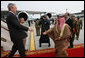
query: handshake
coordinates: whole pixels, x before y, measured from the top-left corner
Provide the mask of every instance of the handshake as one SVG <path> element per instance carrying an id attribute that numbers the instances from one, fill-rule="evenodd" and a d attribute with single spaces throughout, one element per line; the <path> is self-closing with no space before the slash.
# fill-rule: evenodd
<path id="1" fill-rule="evenodd" d="M 29 31 L 33 31 L 33 27 L 32 29 L 30 26 Z"/>

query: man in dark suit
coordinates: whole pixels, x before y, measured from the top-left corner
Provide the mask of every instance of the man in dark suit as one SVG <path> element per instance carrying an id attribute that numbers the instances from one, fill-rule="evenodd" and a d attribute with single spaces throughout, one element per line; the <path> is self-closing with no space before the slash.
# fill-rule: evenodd
<path id="1" fill-rule="evenodd" d="M 73 21 L 70 19 L 69 14 L 70 13 L 65 13 L 66 20 L 65 23 L 66 23 L 71 27 L 71 31 L 73 34 Z M 70 38 L 70 44 L 69 48 L 73 48 L 72 35 Z"/>
<path id="2" fill-rule="evenodd" d="M 11 3 L 10 4 L 9 2 L 8 7 L 9 12 L 8 12 L 6 20 L 9 31 L 11 40 L 13 43 L 12 49 L 10 55 L 7 57 L 13 57 L 13 56 L 17 50 L 18 50 L 21 57 L 24 57 L 25 55 L 25 50 L 23 42 L 23 39 L 27 37 L 27 34 L 23 31 L 29 31 L 27 30 L 32 31 L 34 30 L 32 28 L 28 28 L 24 26 L 21 25 L 17 18 L 15 14 L 16 14 L 17 9 L 15 4 Z"/>

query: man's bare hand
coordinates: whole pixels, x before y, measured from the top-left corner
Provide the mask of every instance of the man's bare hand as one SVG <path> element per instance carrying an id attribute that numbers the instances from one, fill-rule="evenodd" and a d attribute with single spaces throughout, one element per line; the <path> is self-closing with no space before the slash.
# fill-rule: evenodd
<path id="1" fill-rule="evenodd" d="M 30 26 L 29 31 L 33 31 L 33 27 L 32 29 Z"/>

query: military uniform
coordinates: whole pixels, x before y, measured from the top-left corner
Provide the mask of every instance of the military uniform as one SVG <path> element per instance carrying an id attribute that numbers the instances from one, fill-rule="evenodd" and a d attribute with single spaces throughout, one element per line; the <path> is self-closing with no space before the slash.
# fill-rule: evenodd
<path id="1" fill-rule="evenodd" d="M 76 38 L 78 41 L 80 30 L 80 23 L 81 25 L 80 20 L 77 20 L 76 25 L 76 34 L 77 38 Z"/>
<path id="2" fill-rule="evenodd" d="M 36 32 L 37 36 L 40 36 L 40 29 L 39 20 L 36 20 L 35 23 Z"/>
<path id="3" fill-rule="evenodd" d="M 75 36 L 76 31 L 75 33 L 76 30 L 76 20 L 73 20 L 73 39 Z"/>
<path id="4" fill-rule="evenodd" d="M 80 21 L 80 28 L 81 30 L 83 25 L 82 22 L 82 18 Z"/>
<path id="5" fill-rule="evenodd" d="M 73 20 L 73 27 L 72 38 L 70 42 L 70 46 L 73 47 L 73 43 L 75 38 L 76 30 L 76 20 Z"/>

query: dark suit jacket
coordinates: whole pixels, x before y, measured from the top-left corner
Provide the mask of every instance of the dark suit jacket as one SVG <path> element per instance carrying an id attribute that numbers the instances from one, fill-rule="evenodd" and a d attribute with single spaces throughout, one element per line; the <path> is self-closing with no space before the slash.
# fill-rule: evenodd
<path id="1" fill-rule="evenodd" d="M 70 18 L 64 23 L 67 23 L 71 28 L 72 33 L 73 31 L 73 22 Z"/>
<path id="2" fill-rule="evenodd" d="M 6 20 L 8 26 L 11 39 L 13 41 L 24 39 L 26 36 L 27 38 L 27 34 L 23 31 L 28 31 L 28 28 L 24 26 L 21 25 L 16 16 L 17 15 L 12 14 L 14 13 L 8 12 Z"/>

